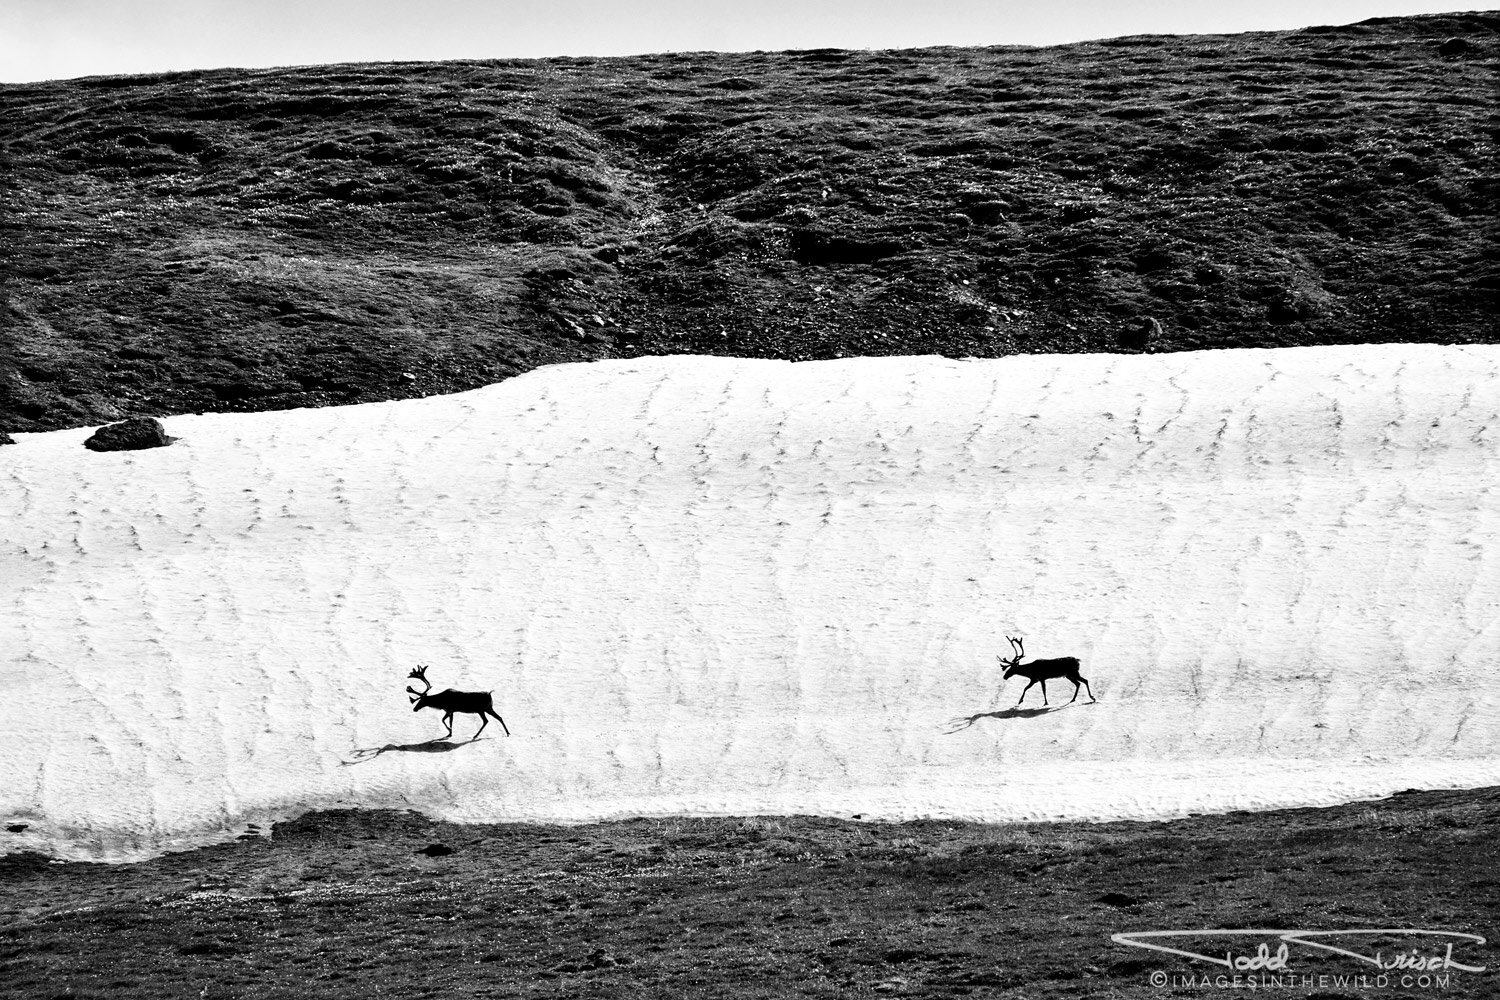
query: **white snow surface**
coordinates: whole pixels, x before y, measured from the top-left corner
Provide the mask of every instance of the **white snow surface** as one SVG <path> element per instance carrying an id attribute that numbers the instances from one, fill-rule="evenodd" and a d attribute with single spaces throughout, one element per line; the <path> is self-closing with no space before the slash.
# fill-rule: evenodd
<path id="1" fill-rule="evenodd" d="M 789 814 L 996 821 L 1137 818 L 1351 801 L 1408 788 L 1500 785 L 1500 503 L 1500 348 L 1385 345 L 1133 356 L 1027 356 L 971 361 L 908 357 L 800 363 L 677 357 L 558 366 L 460 395 L 350 407 L 166 418 L 172 447 L 101 455 L 80 447 L 88 429 L 26 435 L 0 451 L 0 820 L 0 848 L 123 861 L 215 840 L 317 807 L 401 807 L 456 821 L 586 821 L 644 815 Z M 439 689 L 491 690 L 512 737 L 492 721 L 481 740 L 435 753 L 414 748 L 443 732 L 438 712 L 413 713 L 403 687 L 419 662 Z M 1097 704 L 1059 679 L 1012 711 L 1024 681 L 999 677 L 1006 633 L 1026 636 L 1028 656 L 1079 656 Z M 478 720 L 458 715 L 454 743 L 469 737 Z"/>

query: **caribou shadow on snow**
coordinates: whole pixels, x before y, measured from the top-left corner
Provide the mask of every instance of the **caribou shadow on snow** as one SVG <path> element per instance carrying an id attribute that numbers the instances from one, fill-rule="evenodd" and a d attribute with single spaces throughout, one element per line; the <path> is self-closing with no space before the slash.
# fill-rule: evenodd
<path id="1" fill-rule="evenodd" d="M 1029 719 L 1065 710 L 1067 705 L 1054 707 L 1040 707 L 1028 709 L 1017 706 L 1001 710 L 980 713 L 952 720 L 947 733 L 952 734 L 968 728 L 983 719 Z"/>
<path id="2" fill-rule="evenodd" d="M 376 748 L 357 749 L 353 751 L 353 759 L 340 762 L 345 766 L 365 762 L 388 752 L 433 753 L 449 752 L 482 740 L 477 736 L 468 740 L 452 742 L 444 737 L 418 743 L 400 745 L 390 744 Z"/>

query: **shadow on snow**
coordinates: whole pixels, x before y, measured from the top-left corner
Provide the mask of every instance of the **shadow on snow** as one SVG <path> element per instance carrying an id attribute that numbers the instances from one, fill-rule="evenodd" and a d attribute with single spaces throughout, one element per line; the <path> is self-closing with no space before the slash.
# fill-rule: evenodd
<path id="1" fill-rule="evenodd" d="M 1018 706 L 1002 710 L 980 713 L 951 720 L 947 734 L 952 734 L 968 728 L 983 719 L 1029 719 L 1062 711 L 1073 706 L 1069 704 L 1031 708 L 1023 708 Z"/>
<path id="2" fill-rule="evenodd" d="M 353 751 L 353 759 L 340 762 L 345 766 L 367 761 L 387 752 L 432 753 L 440 753 L 449 752 L 480 741 L 482 737 L 476 737 L 466 741 L 451 741 L 445 737 L 418 743 L 401 745 L 389 744 L 379 748 L 357 749 Z"/>

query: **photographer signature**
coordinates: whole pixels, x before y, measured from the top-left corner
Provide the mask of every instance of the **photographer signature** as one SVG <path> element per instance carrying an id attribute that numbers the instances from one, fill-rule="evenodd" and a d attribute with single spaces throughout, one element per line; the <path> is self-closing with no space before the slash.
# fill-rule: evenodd
<path id="1" fill-rule="evenodd" d="M 1460 932 L 1403 928 L 1389 929 L 1304 930 L 1290 929 L 1246 928 L 1124 932 L 1111 935 L 1112 942 L 1214 963 L 1235 971 L 1279 971 L 1288 969 L 1289 945 L 1295 944 L 1343 955 L 1385 970 L 1484 972 L 1486 967 L 1463 964 L 1453 958 L 1454 940 L 1484 945 L 1485 937 Z M 1429 936 L 1447 939 L 1442 950 L 1425 953 L 1415 947 L 1389 956 L 1378 950 L 1371 956 L 1321 939 L 1362 936 Z M 1274 952 L 1269 942 L 1262 942 L 1251 952 L 1224 951 L 1222 957 L 1153 942 L 1171 938 L 1253 936 L 1271 937 L 1280 943 Z"/>

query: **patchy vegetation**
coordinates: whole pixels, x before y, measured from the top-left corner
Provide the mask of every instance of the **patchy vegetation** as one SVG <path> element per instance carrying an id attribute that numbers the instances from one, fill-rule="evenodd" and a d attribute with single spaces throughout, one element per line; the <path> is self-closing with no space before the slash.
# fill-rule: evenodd
<path id="1" fill-rule="evenodd" d="M 1111 933 L 1163 929 L 1274 927 L 1293 929 L 1420 927 L 1491 936 L 1500 912 L 1500 885 L 1491 862 L 1500 824 L 1500 789 L 1416 793 L 1335 808 L 1199 817 L 1174 822 L 992 826 L 932 822 L 883 824 L 804 818 L 642 820 L 578 827 L 441 825 L 410 813 L 318 813 L 276 826 L 272 836 L 126 866 L 51 863 L 30 854 L 0 858 L 0 959 L 15 995 L 125 998 L 451 996 L 658 997 L 731 992 L 735 997 L 972 996 L 1071 998 L 1197 995 L 1150 984 L 1153 971 L 1182 976 L 1225 972 L 1218 966 L 1112 943 Z M 1453 958 L 1490 968 L 1486 973 L 1451 973 L 1442 990 L 1390 987 L 1381 996 L 1493 996 L 1495 946 L 1464 943 Z M 1299 975 L 1373 975 L 1375 970 L 1345 957 L 1296 948 L 1290 966 Z M 1272 990 L 1277 995 L 1345 997 L 1365 992 L 1328 982 L 1325 989 Z M 1258 938 L 1238 944 L 1253 956 Z"/>
<path id="2" fill-rule="evenodd" d="M 1494 84 L 1500 15 L 1479 13 L 1371 21 L 1347 27 L 1221 37 L 1134 37 L 1060 47 L 662 55 L 625 58 L 333 66 L 92 79 L 0 87 L 0 238 L 0 431 L 30 431 L 189 411 L 262 409 L 398 398 L 477 387 L 548 363 L 669 351 L 801 359 L 899 353 L 994 356 L 1023 351 L 1165 350 L 1382 341 L 1494 342 L 1497 301 Z"/>

